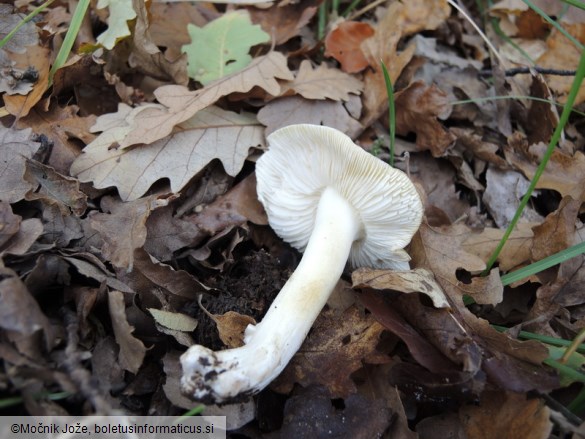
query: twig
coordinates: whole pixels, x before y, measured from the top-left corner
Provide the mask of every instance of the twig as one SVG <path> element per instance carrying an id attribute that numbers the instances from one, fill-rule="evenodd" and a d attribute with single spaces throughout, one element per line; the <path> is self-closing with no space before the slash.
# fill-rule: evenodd
<path id="1" fill-rule="evenodd" d="M 504 71 L 505 76 L 509 77 L 514 76 L 520 74 L 529 74 L 533 71 L 541 74 L 563 76 L 574 76 L 577 72 L 574 70 L 554 69 L 542 67 L 535 66 L 533 67 L 520 67 L 508 69 Z M 493 75 L 493 69 L 484 69 L 479 73 L 481 77 L 489 77 Z"/>

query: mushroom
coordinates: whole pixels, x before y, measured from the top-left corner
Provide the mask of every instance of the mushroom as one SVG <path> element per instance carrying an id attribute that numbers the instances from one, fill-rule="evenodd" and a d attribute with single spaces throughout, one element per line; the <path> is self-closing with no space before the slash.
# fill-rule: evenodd
<path id="1" fill-rule="evenodd" d="M 304 253 L 299 265 L 282 289 L 259 324 L 248 326 L 245 331 L 244 346 L 216 352 L 199 345 L 191 346 L 181 357 L 183 372 L 181 387 L 184 394 L 203 402 L 223 403 L 244 398 L 260 391 L 277 377 L 300 347 L 339 279 L 348 259 L 353 267 L 366 266 L 408 271 L 409 256 L 403 249 L 410 241 L 420 224 L 423 210 L 420 198 L 413 184 L 403 172 L 391 167 L 354 144 L 348 136 L 332 128 L 301 123 L 279 129 L 268 136 L 269 149 L 256 163 L 258 197 L 267 212 L 270 225 L 281 238 Z"/>

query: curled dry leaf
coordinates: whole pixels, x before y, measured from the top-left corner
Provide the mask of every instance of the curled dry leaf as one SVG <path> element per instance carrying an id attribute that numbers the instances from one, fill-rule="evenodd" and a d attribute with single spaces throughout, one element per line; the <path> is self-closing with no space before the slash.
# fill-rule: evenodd
<path id="1" fill-rule="evenodd" d="M 109 148 L 108 143 L 101 140 L 97 143 L 88 145 L 71 167 L 71 173 L 83 181 L 92 181 L 95 187 L 102 188 L 113 186 L 117 187 L 123 201 L 135 200 L 144 194 L 155 181 L 164 178 L 169 179 L 172 192 L 178 192 L 213 159 L 219 159 L 229 175 L 235 176 L 241 169 L 251 147 L 258 147 L 264 144 L 263 128 L 252 114 L 236 113 L 223 110 L 217 107 L 212 107 L 201 111 L 190 119 L 180 124 L 170 136 L 151 144 L 138 146 L 131 148 Z M 139 118 L 151 108 L 138 113 L 135 117 Z"/>
<path id="2" fill-rule="evenodd" d="M 328 34 L 325 40 L 325 56 L 333 57 L 340 62 L 342 71 L 349 73 L 356 73 L 361 71 L 367 67 L 369 63 L 364 54 L 361 47 L 362 42 L 375 34 L 374 28 L 367 23 L 354 21 L 343 21 L 335 26 Z"/>
<path id="3" fill-rule="evenodd" d="M 244 330 L 250 325 L 255 325 L 256 321 L 252 317 L 238 313 L 234 311 L 229 311 L 221 315 L 213 314 L 212 318 L 216 323 L 220 339 L 229 348 L 235 348 L 244 345 Z"/>
<path id="4" fill-rule="evenodd" d="M 141 341 L 132 335 L 134 329 L 128 322 L 125 311 L 125 307 L 124 294 L 119 291 L 110 291 L 108 294 L 109 313 L 112 321 L 112 325 L 116 341 L 120 349 L 118 357 L 119 361 L 121 367 L 130 372 L 136 374 L 141 366 L 147 349 Z"/>
<path id="5" fill-rule="evenodd" d="M 274 44 L 278 46 L 286 42 L 292 38 L 300 34 L 302 30 L 310 21 L 316 13 L 318 8 L 319 0 L 311 0 L 295 3 L 292 2 L 287 4 L 282 3 L 273 5 L 269 8 L 248 8 L 253 22 L 261 25 L 265 32 L 271 36 Z"/>
<path id="6" fill-rule="evenodd" d="M 156 99 L 167 108 L 150 109 L 139 114 L 133 123 L 131 131 L 120 145 L 125 146 L 143 143 L 150 144 L 169 135 L 175 126 L 191 118 L 199 111 L 213 104 L 222 97 L 235 92 L 245 93 L 257 86 L 274 96 L 279 96 L 281 88 L 276 79 L 293 80 L 294 76 L 288 68 L 286 58 L 280 53 L 274 51 L 255 59 L 245 69 L 211 83 L 198 91 L 191 91 L 182 86 L 170 85 L 158 88 L 155 92 Z"/>
<path id="7" fill-rule="evenodd" d="M 428 296 L 432 300 L 435 307 L 440 308 L 449 308 L 450 305 L 441 288 L 436 282 L 432 273 L 425 269 L 419 268 L 409 271 L 398 271 L 364 268 L 360 268 L 352 273 L 353 288 L 370 288 L 378 290 L 393 290 L 405 293 L 422 293 Z"/>

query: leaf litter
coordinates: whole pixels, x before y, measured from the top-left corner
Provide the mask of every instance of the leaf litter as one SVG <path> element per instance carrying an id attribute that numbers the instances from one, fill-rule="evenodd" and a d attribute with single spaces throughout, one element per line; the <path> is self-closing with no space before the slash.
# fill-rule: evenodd
<path id="1" fill-rule="evenodd" d="M 408 170 L 425 200 L 425 220 L 409 247 L 412 271 L 400 273 L 362 268 L 345 275 L 296 356 L 271 387 L 250 400 L 226 406 L 208 406 L 205 413 L 224 414 L 237 437 L 468 437 L 581 437 L 584 406 L 573 403 L 584 383 L 549 366 L 561 360 L 564 349 L 518 336 L 524 331 L 570 341 L 584 329 L 583 255 L 504 287 L 501 276 L 584 241 L 583 214 L 585 171 L 583 123 L 574 113 L 540 180 L 530 204 L 487 277 L 480 276 L 537 169 L 558 120 L 559 110 L 549 103 L 510 96 L 518 94 L 564 103 L 573 77 L 533 71 L 504 77 L 501 69 L 529 65 L 526 55 L 540 68 L 576 69 L 580 53 L 570 40 L 520 1 L 501 1 L 482 11 L 469 4 L 471 16 L 497 19 L 505 39 L 488 33 L 505 65 L 497 66 L 471 24 L 444 0 L 388 1 L 343 17 L 337 11 L 328 17 L 321 41 L 318 34 L 318 1 L 253 5 L 116 0 L 99 2 L 90 8 L 100 26 L 82 26 L 75 51 L 47 89 L 53 51 L 74 12 L 60 4 L 51 5 L 23 27 L 0 50 L 0 274 L 2 386 L 6 397 L 21 396 L 23 401 L 3 409 L 6 414 L 164 413 L 178 415 L 195 404 L 179 393 L 180 355 L 193 342 L 217 349 L 241 345 L 245 326 L 261 318 L 301 257 L 275 235 L 256 196 L 254 163 L 265 148 L 265 135 L 292 123 L 315 123 L 335 127 L 381 159 L 388 159 L 388 103 L 379 61 L 386 63 L 395 89 L 397 152 L 411 155 L 397 166 Z M 559 10 L 551 1 L 533 0 L 583 45 L 585 18 L 579 9 Z M 4 38 L 35 6 L 21 0 L 14 5 L 0 5 L 0 38 Z M 39 399 L 35 394 L 69 392 L 60 402 Z M 580 352 L 565 365 L 583 373 Z M 497 95 L 508 95 L 505 101 L 490 101 Z"/>

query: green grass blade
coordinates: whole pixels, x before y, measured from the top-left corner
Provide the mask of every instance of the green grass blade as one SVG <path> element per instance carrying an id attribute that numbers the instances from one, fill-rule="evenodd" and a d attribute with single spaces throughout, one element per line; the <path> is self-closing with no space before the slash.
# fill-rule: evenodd
<path id="1" fill-rule="evenodd" d="M 583 10 L 585 10 L 585 3 L 579 0 L 561 0 L 565 3 Z"/>
<path id="2" fill-rule="evenodd" d="M 502 284 L 505 286 L 533 275 L 579 255 L 585 253 L 585 242 L 573 246 L 558 253 L 545 258 L 520 269 L 506 274 L 501 277 Z"/>
<path id="3" fill-rule="evenodd" d="M 318 22 L 317 39 L 322 40 L 325 36 L 326 29 L 327 23 L 327 2 L 323 1 L 319 7 L 318 12 Z"/>
<path id="4" fill-rule="evenodd" d="M 552 136 L 547 149 L 543 158 L 536 170 L 535 174 L 530 183 L 528 190 L 522 199 L 518 208 L 513 218 L 505 232 L 501 240 L 486 264 L 486 268 L 482 274 L 487 275 L 496 261 L 508 238 L 515 227 L 535 188 L 559 140 L 570 115 L 585 74 L 585 51 L 582 51 L 577 71 L 571 88 L 557 126 Z"/>
<path id="5" fill-rule="evenodd" d="M 342 16 L 347 18 L 351 12 L 353 12 L 357 7 L 360 4 L 361 0 L 353 0 L 350 5 L 346 8 L 342 14 Z"/>
<path id="6" fill-rule="evenodd" d="M 55 0 L 49 0 L 44 3 L 35 9 L 18 23 L 19 24 L 7 34 L 0 42 L 0 49 L 4 47 L 24 25 L 31 21 L 34 17 L 51 5 Z"/>
<path id="7" fill-rule="evenodd" d="M 519 338 L 527 340 L 535 340 L 549 345 L 561 347 L 570 347 L 573 343 L 573 341 L 560 338 L 543 335 L 530 332 L 526 331 L 521 331 L 517 334 Z M 491 325 L 492 327 L 500 332 L 506 332 L 509 328 L 503 326 L 495 325 Z M 585 354 L 585 344 L 580 344 L 575 351 L 580 353 Z"/>
<path id="8" fill-rule="evenodd" d="M 394 167 L 395 134 L 396 119 L 395 116 L 395 99 L 394 95 L 393 86 L 389 74 L 385 65 L 381 59 L 381 65 L 384 77 L 387 94 L 388 98 L 389 116 L 389 124 L 390 146 L 390 151 L 389 164 Z"/>
<path id="9" fill-rule="evenodd" d="M 90 0 L 80 0 L 72 17 L 70 25 L 60 49 L 49 73 L 49 87 L 52 83 L 55 72 L 65 64 L 73 46 L 81 25 L 90 3 Z"/>

